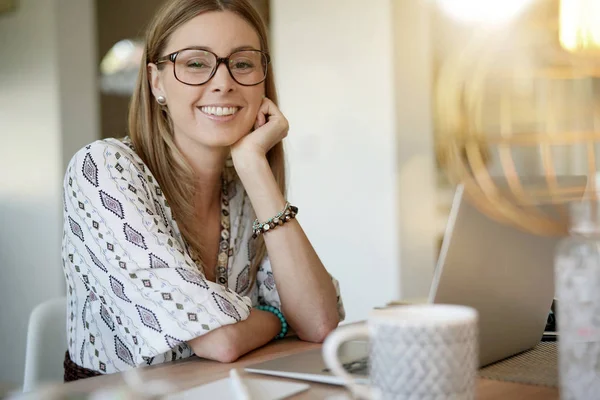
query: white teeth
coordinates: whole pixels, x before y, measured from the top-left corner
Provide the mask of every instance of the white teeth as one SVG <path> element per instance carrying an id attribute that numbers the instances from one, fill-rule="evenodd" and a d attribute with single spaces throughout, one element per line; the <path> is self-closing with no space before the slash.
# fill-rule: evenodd
<path id="1" fill-rule="evenodd" d="M 238 107 L 215 107 L 203 106 L 205 107 L 201 107 L 201 111 L 204 113 L 211 115 L 222 116 L 226 116 L 235 114 L 239 109 Z"/>

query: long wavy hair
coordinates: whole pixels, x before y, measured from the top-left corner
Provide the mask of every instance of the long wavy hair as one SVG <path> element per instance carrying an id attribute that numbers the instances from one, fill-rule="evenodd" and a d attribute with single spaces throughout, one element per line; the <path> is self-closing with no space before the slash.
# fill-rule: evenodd
<path id="1" fill-rule="evenodd" d="M 168 0 L 154 17 L 147 29 L 144 52 L 139 71 L 137 83 L 130 103 L 129 114 L 129 134 L 136 151 L 157 179 L 170 207 L 171 211 L 186 242 L 198 255 L 202 254 L 203 244 L 194 233 L 193 224 L 195 193 L 196 189 L 193 170 L 175 144 L 172 125 L 168 112 L 155 101 L 151 89 L 147 64 L 155 62 L 162 54 L 171 35 L 181 26 L 202 13 L 214 11 L 230 11 L 240 16 L 252 26 L 258 35 L 262 51 L 269 52 L 267 31 L 264 23 L 259 14 L 247 0 Z M 278 143 L 267 154 L 267 159 L 280 189 L 285 194 L 285 175 L 284 152 L 282 143 Z M 255 242 L 255 254 L 251 262 L 249 290 L 254 284 L 259 265 L 266 253 L 264 241 L 260 235 Z M 265 84 L 265 96 L 277 104 L 277 97 L 271 64 L 269 64 Z M 205 266 L 204 260 L 200 259 L 201 268 Z"/>

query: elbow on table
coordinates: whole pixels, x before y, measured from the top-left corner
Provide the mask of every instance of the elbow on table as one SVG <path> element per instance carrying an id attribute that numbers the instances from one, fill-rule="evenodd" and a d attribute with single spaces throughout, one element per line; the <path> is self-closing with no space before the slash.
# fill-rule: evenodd
<path id="1" fill-rule="evenodd" d="M 230 345 L 218 346 L 221 348 L 216 349 L 215 356 L 215 360 L 222 363 L 232 363 L 238 360 L 241 355 L 238 350 L 234 346 Z"/>
<path id="2" fill-rule="evenodd" d="M 241 357 L 242 354 L 239 348 L 234 341 L 230 339 L 227 335 L 219 335 L 218 340 L 208 342 L 195 340 L 189 343 L 196 356 L 224 363 L 230 363 L 234 362 Z"/>
<path id="3" fill-rule="evenodd" d="M 322 322 L 314 329 L 302 332 L 298 332 L 298 335 L 301 340 L 310 342 L 319 343 L 323 343 L 329 334 L 336 329 L 339 323 L 339 319 L 337 318 L 328 321 Z"/>

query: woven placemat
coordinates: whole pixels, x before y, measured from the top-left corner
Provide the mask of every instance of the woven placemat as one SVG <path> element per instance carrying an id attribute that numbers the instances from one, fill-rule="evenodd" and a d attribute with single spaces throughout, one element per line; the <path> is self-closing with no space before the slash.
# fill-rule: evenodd
<path id="1" fill-rule="evenodd" d="M 557 387 L 558 385 L 558 369 L 557 342 L 542 342 L 533 349 L 496 363 L 483 368 L 479 372 L 480 376 L 484 378 L 505 381 L 535 385 Z"/>

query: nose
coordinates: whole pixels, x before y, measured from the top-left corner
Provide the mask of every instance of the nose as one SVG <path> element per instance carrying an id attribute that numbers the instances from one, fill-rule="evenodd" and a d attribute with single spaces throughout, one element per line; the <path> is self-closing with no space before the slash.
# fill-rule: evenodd
<path id="1" fill-rule="evenodd" d="M 224 92 L 224 93 L 232 91 L 235 85 L 234 81 L 229 73 L 227 66 L 225 63 L 226 62 L 222 62 L 218 65 L 214 75 L 210 82 L 212 87 L 210 88 L 214 92 Z"/>

